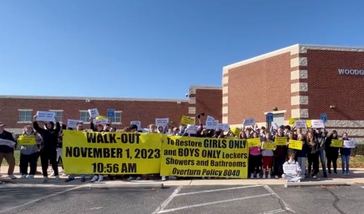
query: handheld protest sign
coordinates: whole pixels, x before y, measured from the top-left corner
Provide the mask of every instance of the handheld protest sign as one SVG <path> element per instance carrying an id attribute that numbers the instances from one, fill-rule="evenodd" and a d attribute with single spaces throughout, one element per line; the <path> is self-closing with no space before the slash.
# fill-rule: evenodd
<path id="1" fill-rule="evenodd" d="M 295 124 L 296 119 L 292 118 L 289 118 L 288 124 L 292 126 Z"/>
<path id="2" fill-rule="evenodd" d="M 265 142 L 262 144 L 262 148 L 265 150 L 275 150 L 276 148 L 276 144 L 273 142 Z"/>
<path id="3" fill-rule="evenodd" d="M 203 128 L 210 129 L 214 129 L 214 131 L 217 127 L 217 124 L 215 118 L 211 116 L 208 115 L 205 123 L 205 127 Z"/>
<path id="4" fill-rule="evenodd" d="M 158 127 L 163 127 L 164 130 L 168 125 L 169 123 L 169 118 L 156 118 L 155 121 L 155 125 Z"/>
<path id="5" fill-rule="evenodd" d="M 36 115 L 36 119 L 37 121 L 50 122 L 55 122 L 55 118 L 56 114 L 55 112 L 43 111 L 37 111 Z"/>
<path id="6" fill-rule="evenodd" d="M 283 166 L 283 170 L 284 174 L 292 175 L 293 174 L 297 174 L 297 168 L 296 164 L 284 164 Z"/>
<path id="7" fill-rule="evenodd" d="M 188 125 L 186 129 L 185 128 L 185 133 L 190 134 L 196 134 L 198 129 L 198 127 L 194 125 Z"/>
<path id="8" fill-rule="evenodd" d="M 254 118 L 246 118 L 243 123 L 243 124 L 245 127 L 248 126 L 253 126 L 257 123 L 256 122 Z"/>
<path id="9" fill-rule="evenodd" d="M 260 147 L 261 145 L 260 138 L 249 138 L 248 140 L 247 138 L 248 146 L 249 147 Z"/>
<path id="10" fill-rule="evenodd" d="M 70 128 L 75 129 L 76 128 L 78 123 L 83 122 L 81 120 L 69 119 L 67 121 L 67 128 Z"/>
<path id="11" fill-rule="evenodd" d="M 304 120 L 296 120 L 295 123 L 295 127 L 298 128 L 305 128 L 303 129 L 307 128 L 306 121 Z"/>
<path id="12" fill-rule="evenodd" d="M 96 122 L 96 124 L 109 124 L 110 122 L 108 118 L 104 116 L 98 115 L 100 116 L 98 116 L 95 118 Z"/>
<path id="13" fill-rule="evenodd" d="M 217 130 L 224 130 L 222 131 L 227 132 L 231 129 L 230 128 L 229 124 L 223 123 L 218 123 L 217 126 Z"/>
<path id="14" fill-rule="evenodd" d="M 312 121 L 310 120 L 306 120 L 306 124 L 307 128 L 311 128 L 312 126 Z"/>
<path id="15" fill-rule="evenodd" d="M 133 121 L 130 121 L 130 125 L 136 125 L 138 128 L 138 130 L 142 130 L 140 129 L 142 128 L 141 121 L 135 121 L 137 120 Z"/>
<path id="16" fill-rule="evenodd" d="M 351 140 L 344 140 L 343 147 L 346 148 L 355 148 L 356 146 L 356 145 L 355 141 Z"/>
<path id="17" fill-rule="evenodd" d="M 21 145 L 27 146 L 30 145 L 36 145 L 36 137 L 33 135 L 27 136 L 29 135 L 20 135 L 17 140 L 20 146 Z"/>
<path id="18" fill-rule="evenodd" d="M 181 118 L 181 122 L 179 122 L 183 125 L 195 125 L 195 118 L 183 115 Z"/>
<path id="19" fill-rule="evenodd" d="M 343 147 L 343 140 L 332 139 L 331 142 L 330 147 L 340 148 Z"/>
<path id="20" fill-rule="evenodd" d="M 311 120 L 312 128 L 325 128 L 325 124 L 324 123 L 322 120 Z"/>
<path id="21" fill-rule="evenodd" d="M 97 108 L 92 108 L 94 109 L 88 109 L 88 112 L 91 118 L 95 118 L 100 115 L 99 114 L 99 113 Z"/>
<path id="22" fill-rule="evenodd" d="M 286 146 L 287 144 L 287 138 L 285 137 L 275 137 L 275 140 L 274 141 L 277 146 Z"/>
<path id="23" fill-rule="evenodd" d="M 288 148 L 298 150 L 302 150 L 303 144 L 303 142 L 298 140 L 289 140 L 289 144 Z"/>

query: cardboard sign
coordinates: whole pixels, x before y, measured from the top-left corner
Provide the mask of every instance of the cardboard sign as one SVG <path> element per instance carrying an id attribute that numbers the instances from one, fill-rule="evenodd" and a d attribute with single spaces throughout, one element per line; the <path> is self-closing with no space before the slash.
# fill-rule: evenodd
<path id="1" fill-rule="evenodd" d="M 255 119 L 253 118 L 246 118 L 243 123 L 243 124 L 245 127 L 250 126 L 254 126 L 256 123 Z"/>
<path id="2" fill-rule="evenodd" d="M 95 123 L 98 125 L 99 124 L 110 124 L 110 122 L 108 118 L 104 116 L 99 115 L 99 117 L 98 115 L 95 119 Z"/>
<path id="3" fill-rule="evenodd" d="M 356 145 L 355 141 L 351 140 L 344 140 L 344 142 L 343 147 L 346 148 L 355 148 L 356 146 Z"/>
<path id="4" fill-rule="evenodd" d="M 236 137 L 238 137 L 241 131 L 242 130 L 237 127 L 233 127 L 232 126 L 231 131 Z"/>
<path id="5" fill-rule="evenodd" d="M 195 125 L 188 125 L 186 129 L 185 128 L 185 133 L 190 134 L 196 134 L 198 129 L 199 128 Z"/>
<path id="6" fill-rule="evenodd" d="M 168 125 L 169 123 L 169 118 L 156 118 L 155 121 L 156 126 L 159 127 L 163 127 L 164 130 Z"/>
<path id="7" fill-rule="evenodd" d="M 287 138 L 285 137 L 275 137 L 274 143 L 278 146 L 286 146 L 287 144 Z"/>
<path id="8" fill-rule="evenodd" d="M 55 112 L 43 111 L 37 111 L 36 116 L 36 120 L 38 121 L 51 122 L 55 122 L 55 117 L 56 113 Z"/>
<path id="9" fill-rule="evenodd" d="M 311 120 L 312 128 L 325 128 L 324 122 L 321 120 Z"/>
<path id="10" fill-rule="evenodd" d="M 260 147 L 261 145 L 260 138 L 249 138 L 248 140 L 247 138 L 248 146 L 249 147 Z"/>
<path id="11" fill-rule="evenodd" d="M 223 123 L 219 123 L 217 126 L 217 130 L 224 130 L 222 131 L 227 132 L 231 129 L 230 128 L 229 124 Z"/>
<path id="12" fill-rule="evenodd" d="M 289 144 L 288 148 L 298 150 L 302 150 L 303 144 L 303 142 L 298 140 L 289 140 Z"/>
<path id="13" fill-rule="evenodd" d="M 36 145 L 36 137 L 33 135 L 27 136 L 29 135 L 21 135 L 19 136 L 17 142 L 18 140 L 19 145 L 26 145 L 24 146 L 31 145 Z"/>
<path id="14" fill-rule="evenodd" d="M 138 128 L 138 130 L 141 130 L 142 126 L 141 125 L 141 121 L 130 121 L 130 125 L 136 125 Z"/>
<path id="15" fill-rule="evenodd" d="M 312 123 L 311 120 L 306 120 L 306 124 L 307 128 L 311 128 L 312 127 Z"/>
<path id="16" fill-rule="evenodd" d="M 297 174 L 297 165 L 295 164 L 290 164 L 286 163 L 284 164 L 283 165 L 283 170 L 284 174 L 292 174 L 290 175 L 294 174 Z"/>
<path id="17" fill-rule="evenodd" d="M 340 148 L 343 147 L 343 140 L 332 139 L 331 142 L 330 147 Z"/>
<path id="18" fill-rule="evenodd" d="M 275 150 L 276 148 L 276 144 L 273 142 L 263 142 L 262 147 L 264 150 Z"/>
<path id="19" fill-rule="evenodd" d="M 204 128 L 209 129 L 214 129 L 212 130 L 218 129 L 218 120 L 214 120 L 216 119 L 211 116 L 207 116 L 207 117 L 206 121 L 205 126 Z"/>
<path id="20" fill-rule="evenodd" d="M 304 120 L 296 120 L 295 123 L 295 127 L 298 128 L 306 128 L 307 124 L 306 126 L 306 121 Z"/>
<path id="21" fill-rule="evenodd" d="M 179 122 L 183 125 L 195 125 L 195 118 L 193 117 L 191 117 L 183 115 L 181 118 L 181 122 Z"/>
<path id="22" fill-rule="evenodd" d="M 97 108 L 92 108 L 94 109 L 88 109 L 88 112 L 91 118 L 95 118 L 100 115 L 99 114 L 99 113 Z"/>
<path id="23" fill-rule="evenodd" d="M 81 120 L 69 119 L 67 121 L 67 128 L 70 128 L 75 129 L 76 128 L 78 123 L 83 122 Z"/>

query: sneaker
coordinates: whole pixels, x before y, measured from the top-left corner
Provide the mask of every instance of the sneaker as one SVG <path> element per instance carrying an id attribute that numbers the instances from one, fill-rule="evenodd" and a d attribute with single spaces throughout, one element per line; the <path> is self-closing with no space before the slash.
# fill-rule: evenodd
<path id="1" fill-rule="evenodd" d="M 137 176 L 136 179 L 137 180 L 141 180 L 143 178 L 141 176 Z"/>
<path id="2" fill-rule="evenodd" d="M 166 181 L 166 179 L 167 181 L 166 176 L 162 176 L 161 179 L 162 181 Z"/>
<path id="3" fill-rule="evenodd" d="M 315 179 L 318 177 L 315 175 L 313 175 L 312 178 Z"/>
<path id="4" fill-rule="evenodd" d="M 268 179 L 271 179 L 271 175 L 269 173 L 268 175 Z"/>
<path id="5" fill-rule="evenodd" d="M 264 173 L 262 177 L 264 179 L 266 179 L 266 175 Z"/>
<path id="6" fill-rule="evenodd" d="M 250 177 L 252 180 L 254 178 L 254 174 L 252 173 Z"/>
<path id="7" fill-rule="evenodd" d="M 259 173 L 258 175 L 257 173 L 256 178 L 259 179 L 260 177 Z"/>
<path id="8" fill-rule="evenodd" d="M 29 175 L 28 174 L 27 179 L 34 179 L 34 175 Z"/>
<path id="9" fill-rule="evenodd" d="M 277 175 L 274 176 L 276 180 L 277 179 L 280 177 Z"/>
<path id="10" fill-rule="evenodd" d="M 12 179 L 16 179 L 17 177 L 12 174 L 13 175 L 8 175 L 8 178 Z"/>
<path id="11" fill-rule="evenodd" d="M 76 179 L 72 176 L 69 176 L 65 181 L 65 182 L 69 182 L 74 180 Z"/>
<path id="12" fill-rule="evenodd" d="M 98 176 L 96 175 L 94 175 L 91 180 L 91 182 L 94 182 L 98 180 Z"/>
<path id="13" fill-rule="evenodd" d="M 136 179 L 132 176 L 131 176 L 127 178 L 127 181 L 135 180 Z"/>
<path id="14" fill-rule="evenodd" d="M 24 179 L 28 176 L 24 174 L 20 176 L 22 177 L 20 178 Z"/>
<path id="15" fill-rule="evenodd" d="M 103 175 L 99 175 L 97 182 L 102 182 L 103 180 Z"/>

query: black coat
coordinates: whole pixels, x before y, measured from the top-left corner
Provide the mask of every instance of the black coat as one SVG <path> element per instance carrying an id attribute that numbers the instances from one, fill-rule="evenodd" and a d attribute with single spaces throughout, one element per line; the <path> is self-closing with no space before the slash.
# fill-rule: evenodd
<path id="1" fill-rule="evenodd" d="M 55 151 L 57 147 L 59 133 L 60 131 L 60 126 L 59 122 L 56 122 L 56 128 L 54 129 L 44 129 L 40 127 L 36 121 L 32 123 L 34 128 L 41 136 L 43 141 L 42 147 L 41 145 L 41 150 L 53 150 Z"/>

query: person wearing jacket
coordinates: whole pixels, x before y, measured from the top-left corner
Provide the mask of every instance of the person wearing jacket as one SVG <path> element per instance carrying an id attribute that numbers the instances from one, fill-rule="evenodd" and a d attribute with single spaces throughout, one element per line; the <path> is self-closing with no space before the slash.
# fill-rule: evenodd
<path id="1" fill-rule="evenodd" d="M 36 131 L 36 132 L 40 134 L 43 140 L 41 145 L 40 154 L 42 169 L 43 178 L 45 179 L 43 181 L 45 184 L 48 180 L 48 172 L 47 174 L 48 166 L 48 162 L 50 162 L 52 166 L 56 179 L 59 179 L 59 177 L 57 159 L 57 149 L 58 137 L 60 130 L 60 125 L 58 121 L 57 120 L 55 128 L 53 122 L 49 122 L 45 123 L 44 128 L 40 127 L 37 121 L 33 121 L 33 127 Z"/>
<path id="2" fill-rule="evenodd" d="M 296 155 L 297 161 L 300 167 L 301 171 L 300 170 L 300 175 L 302 179 L 306 177 L 306 170 L 307 154 L 309 150 L 309 147 L 307 143 L 306 139 L 303 134 L 298 134 L 298 140 L 303 141 L 302 150 L 298 150 L 296 151 Z"/>
<path id="3" fill-rule="evenodd" d="M 39 156 L 39 150 L 41 142 L 41 140 L 39 136 L 35 133 L 33 129 L 30 125 L 26 125 L 24 128 L 23 133 L 18 139 L 22 136 L 30 137 L 34 139 L 35 143 L 34 145 L 21 145 L 20 150 L 20 173 L 22 177 L 22 178 L 26 178 L 33 179 L 36 172 L 38 158 Z M 28 165 L 30 165 L 30 170 L 28 175 L 28 173 Z M 21 144 L 21 141 L 17 143 Z"/>
<path id="4" fill-rule="evenodd" d="M 344 143 L 343 147 L 340 150 L 340 152 L 342 160 L 342 174 L 345 175 L 349 175 L 349 167 L 351 151 L 351 148 L 349 148 L 345 147 L 345 143 Z M 342 137 L 342 138 L 344 141 L 349 141 L 352 140 L 348 138 L 348 135 L 345 131 Z"/>
<path id="5" fill-rule="evenodd" d="M 16 142 L 13 137 L 12 133 L 9 132 L 5 130 L 5 124 L 1 122 L 0 123 L 0 168 L 1 166 L 2 161 L 5 157 L 5 159 L 8 163 L 9 167 L 8 168 L 8 177 L 11 179 L 16 179 L 16 178 L 13 174 L 15 166 L 14 149 L 16 146 Z"/>
<path id="6" fill-rule="evenodd" d="M 327 137 L 325 144 L 326 144 L 325 147 L 327 159 L 327 163 L 328 173 L 331 174 L 331 162 L 333 166 L 333 171 L 336 175 L 337 173 L 337 161 L 339 153 L 339 148 L 335 147 L 331 147 L 332 140 L 336 140 L 338 139 L 338 135 L 336 130 L 333 130 L 331 134 Z"/>
<path id="7" fill-rule="evenodd" d="M 308 156 L 308 176 L 312 176 L 312 178 L 317 178 L 317 175 L 319 171 L 319 146 L 317 141 L 312 130 L 309 130 L 307 134 L 307 143 L 309 148 L 307 156 Z"/>
<path id="8" fill-rule="evenodd" d="M 325 131 L 326 130 L 322 131 L 318 129 L 317 131 L 316 129 L 316 134 L 315 138 L 316 138 L 318 145 L 318 150 L 319 160 L 321 163 L 321 165 L 323 173 L 323 177 L 327 178 L 327 166 L 326 157 L 325 144 L 327 136 L 327 132 Z"/>

